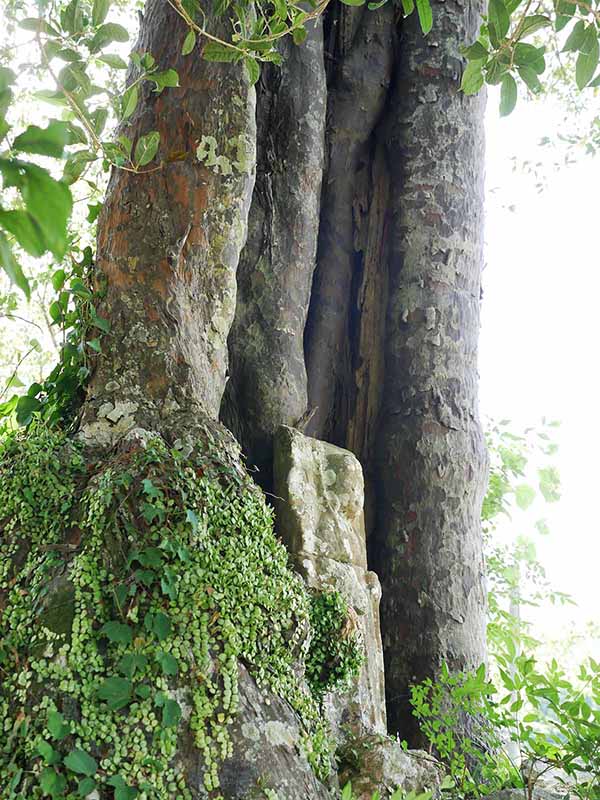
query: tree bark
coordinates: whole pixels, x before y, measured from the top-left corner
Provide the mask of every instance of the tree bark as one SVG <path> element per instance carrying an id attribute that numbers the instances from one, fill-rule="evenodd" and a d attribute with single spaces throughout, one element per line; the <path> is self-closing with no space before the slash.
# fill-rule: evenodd
<path id="1" fill-rule="evenodd" d="M 483 165 L 483 96 L 468 97 L 458 91 L 462 69 L 458 46 L 475 38 L 479 23 L 478 8 L 472 4 L 433 2 L 434 29 L 423 39 L 413 18 L 404 25 L 396 77 L 385 124 L 385 144 L 390 175 L 389 282 L 385 340 L 385 374 L 374 467 L 377 493 L 376 521 L 369 552 L 383 584 L 382 620 L 386 671 L 386 691 L 390 728 L 415 742 L 409 703 L 409 684 L 436 673 L 444 660 L 453 672 L 473 668 L 485 659 L 485 601 L 480 514 L 486 474 L 486 451 L 478 416 L 477 393 L 477 351 L 482 253 Z"/>
<path id="2" fill-rule="evenodd" d="M 179 49 L 188 28 L 165 0 L 148 0 L 136 51 L 152 53 L 160 69 L 176 69 L 180 85 L 157 95 L 147 81 L 137 110 L 122 131 L 135 143 L 140 136 L 154 130 L 160 131 L 162 169 L 140 175 L 124 170 L 114 170 L 99 223 L 96 286 L 104 298 L 99 312 L 111 321 L 111 329 L 94 370 L 84 411 L 82 435 L 93 443 L 111 445 L 133 427 L 175 434 L 184 414 L 190 423 L 199 414 L 216 420 L 225 386 L 227 363 L 227 337 L 235 311 L 236 271 L 240 252 L 246 238 L 247 218 L 254 182 L 255 148 L 255 94 L 241 65 L 206 62 L 197 53 L 182 57 Z M 207 15 L 207 25 L 226 36 L 226 21 Z"/>

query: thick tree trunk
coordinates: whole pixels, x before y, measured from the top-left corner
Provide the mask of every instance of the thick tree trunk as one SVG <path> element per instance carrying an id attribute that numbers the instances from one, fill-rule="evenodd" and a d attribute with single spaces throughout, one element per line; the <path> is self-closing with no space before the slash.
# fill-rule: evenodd
<path id="1" fill-rule="evenodd" d="M 476 7 L 458 2 L 433 2 L 434 29 L 423 39 L 413 18 L 404 27 L 395 83 L 385 122 L 385 145 L 390 173 L 389 282 L 385 340 L 385 374 L 375 460 L 377 502 L 375 527 L 370 548 L 373 566 L 383 582 L 382 616 L 389 723 L 411 740 L 409 683 L 436 673 L 444 659 L 453 671 L 473 668 L 485 660 L 485 599 L 480 517 L 486 470 L 486 451 L 478 417 L 477 392 L 477 351 L 482 253 L 483 163 L 483 96 L 467 97 L 458 91 L 463 66 L 457 54 L 460 45 L 475 38 L 479 20 Z"/>
<path id="2" fill-rule="evenodd" d="M 235 310 L 237 264 L 246 236 L 248 214 L 254 182 L 255 146 L 255 94 L 241 65 L 205 62 L 197 52 L 185 57 L 179 51 L 187 29 L 177 13 L 163 0 L 148 0 L 136 51 L 152 53 L 159 67 L 178 71 L 180 86 L 157 95 L 147 81 L 137 110 L 122 131 L 135 143 L 140 136 L 157 129 L 161 134 L 162 169 L 141 175 L 122 170 L 114 171 L 99 224 L 97 286 L 104 295 L 101 312 L 112 324 L 89 387 L 83 422 L 83 435 L 92 442 L 112 444 L 134 427 L 180 436 L 185 415 L 189 425 L 199 413 L 216 420 L 225 386 L 227 363 L 227 338 Z M 227 31 L 226 25 L 207 16 L 211 29 Z"/>
<path id="3" fill-rule="evenodd" d="M 315 260 L 323 166 L 326 88 L 323 55 L 322 25 L 320 21 L 312 27 L 304 46 L 298 47 L 286 40 L 281 49 L 284 61 L 281 67 L 264 66 L 258 88 L 257 117 L 257 178 L 249 219 L 249 235 L 238 269 L 238 294 L 235 320 L 229 337 L 230 359 L 230 377 L 222 409 L 222 419 L 241 443 L 249 463 L 258 467 L 257 480 L 268 490 L 272 486 L 273 435 L 280 424 L 294 425 L 305 412 L 307 405 L 307 382 L 302 339 L 307 314 Z"/>

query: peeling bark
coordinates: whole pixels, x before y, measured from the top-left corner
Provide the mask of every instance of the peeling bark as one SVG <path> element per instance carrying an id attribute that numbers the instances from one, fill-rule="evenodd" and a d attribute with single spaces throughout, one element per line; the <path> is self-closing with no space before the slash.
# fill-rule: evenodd
<path id="1" fill-rule="evenodd" d="M 477 349 L 482 251 L 483 164 L 483 97 L 467 97 L 458 91 L 462 67 L 457 48 L 475 37 L 478 24 L 477 8 L 470 3 L 434 1 L 434 30 L 424 39 L 412 17 L 404 27 L 397 73 L 385 124 L 385 140 L 390 176 L 389 295 L 386 321 L 385 373 L 374 469 L 377 483 L 377 520 L 370 547 L 372 562 L 383 583 L 382 617 L 388 714 L 391 729 L 414 742 L 415 725 L 408 704 L 410 683 L 436 673 L 444 659 L 452 671 L 473 668 L 485 659 L 485 600 L 479 513 L 485 484 L 486 457 L 477 404 Z"/>
<path id="2" fill-rule="evenodd" d="M 352 381 L 352 332 L 351 306 L 361 281 L 362 269 L 359 240 L 365 223 L 364 216 L 372 163 L 372 136 L 383 110 L 393 67 L 395 29 L 393 8 L 387 6 L 374 13 L 365 7 L 352 8 L 339 4 L 332 8 L 328 22 L 329 91 L 327 113 L 327 168 L 322 200 L 317 263 L 305 340 L 310 408 L 317 408 L 308 430 L 312 435 L 345 445 Z"/>
<path id="3" fill-rule="evenodd" d="M 322 27 L 320 21 L 311 30 L 304 46 L 298 47 L 288 40 L 282 45 L 283 65 L 263 67 L 257 98 L 257 178 L 249 219 L 249 235 L 238 268 L 238 294 L 235 320 L 229 337 L 230 377 L 223 403 L 222 419 L 239 440 L 250 464 L 258 466 L 257 480 L 266 488 L 271 488 L 273 435 L 280 424 L 294 425 L 305 412 L 307 405 L 307 383 L 303 349 L 303 336 L 315 263 L 323 162 L 326 89 L 323 56 Z"/>
<path id="4" fill-rule="evenodd" d="M 178 50 L 188 28 L 164 0 L 148 0 L 136 51 L 152 53 L 160 69 L 176 68 L 181 86 L 156 95 L 147 81 L 138 108 L 122 132 L 135 143 L 141 135 L 157 129 L 161 134 L 160 158 L 163 167 L 140 175 L 122 170 L 114 170 L 99 223 L 96 287 L 106 293 L 98 313 L 111 321 L 111 332 L 104 340 L 102 356 L 97 359 L 84 412 L 82 434 L 88 441 L 108 445 L 134 427 L 164 432 L 173 427 L 172 416 L 191 411 L 217 419 L 227 368 L 227 337 L 235 309 L 235 276 L 239 255 L 246 237 L 246 225 L 254 179 L 255 122 L 254 117 L 254 93 L 240 65 L 207 63 L 196 53 L 183 58 Z M 213 152 L 228 159 L 230 174 L 209 157 L 199 158 L 214 142 Z M 226 24 L 212 20 L 214 31 Z"/>

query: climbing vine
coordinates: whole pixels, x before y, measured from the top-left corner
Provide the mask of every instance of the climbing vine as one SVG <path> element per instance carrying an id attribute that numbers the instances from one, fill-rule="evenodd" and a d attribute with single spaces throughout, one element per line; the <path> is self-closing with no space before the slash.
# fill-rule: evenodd
<path id="1" fill-rule="evenodd" d="M 11 434 L 0 448 L 0 671 L 2 675 L 0 694 L 0 785 L 8 788 L 7 798 L 72 798 L 96 791 L 119 800 L 191 797 L 177 741 L 181 732 L 192 739 L 203 761 L 205 790 L 218 794 L 220 764 L 233 752 L 228 729 L 238 710 L 238 664 L 243 663 L 257 683 L 289 701 L 301 720 L 305 753 L 321 778 L 328 772 L 331 758 L 329 738 L 318 706 L 324 690 L 338 684 L 344 670 L 359 663 L 357 638 L 349 634 L 332 659 L 337 666 L 324 684 L 315 664 L 332 660 L 324 650 L 324 637 L 348 611 L 335 593 L 310 602 L 302 581 L 289 567 L 286 551 L 273 534 L 272 513 L 248 478 L 237 477 L 206 454 L 185 456 L 156 437 L 145 446 L 122 451 L 100 464 L 86 467 L 81 449 L 64 434 L 38 424 L 27 434 Z M 297 675 L 297 664 L 308 658 L 312 620 L 315 630 L 307 670 L 313 694 Z"/>

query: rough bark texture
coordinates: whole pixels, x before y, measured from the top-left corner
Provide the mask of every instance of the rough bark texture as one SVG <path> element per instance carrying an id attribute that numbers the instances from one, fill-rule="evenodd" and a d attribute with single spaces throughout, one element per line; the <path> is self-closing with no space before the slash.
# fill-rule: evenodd
<path id="1" fill-rule="evenodd" d="M 178 48 L 188 28 L 164 0 L 148 0 L 136 51 L 152 53 L 161 69 L 174 68 L 179 74 L 180 86 L 157 95 L 147 81 L 137 110 L 123 131 L 135 144 L 140 136 L 156 129 L 161 133 L 161 169 L 138 175 L 122 170 L 114 171 L 99 224 L 97 283 L 100 291 L 106 291 L 100 312 L 111 321 L 111 334 L 107 336 L 89 388 L 82 433 L 92 441 L 109 445 L 135 426 L 163 432 L 173 427 L 172 418 L 192 409 L 216 419 L 225 383 L 227 360 L 227 337 L 235 309 L 235 275 L 240 251 L 246 238 L 246 224 L 253 186 L 255 137 L 254 93 L 240 65 L 208 63 L 195 54 L 183 58 Z"/>
<path id="2" fill-rule="evenodd" d="M 230 377 L 223 403 L 222 418 L 241 443 L 249 463 L 258 467 L 257 480 L 268 489 L 272 481 L 272 440 L 278 424 L 296 424 L 307 408 L 307 383 L 302 341 L 315 263 L 324 150 L 325 101 L 326 90 L 323 56 L 322 25 L 313 25 L 304 46 L 298 47 L 288 40 L 282 45 L 283 65 L 265 65 L 258 88 L 257 111 L 257 179 L 250 212 L 248 240 L 238 266 L 238 294 L 235 320 L 229 337 Z"/>
<path id="3" fill-rule="evenodd" d="M 361 282 L 365 213 L 369 203 L 373 152 L 372 137 L 383 110 L 393 67 L 395 29 L 393 8 L 389 5 L 372 14 L 366 7 L 352 8 L 337 4 L 330 9 L 326 33 L 326 56 L 329 72 L 327 115 L 327 169 L 323 190 L 317 264 L 305 341 L 309 388 L 309 406 L 316 409 L 308 430 L 311 434 L 344 445 L 350 405 L 354 393 L 352 383 L 352 349 L 355 339 L 356 297 Z"/>
<path id="4" fill-rule="evenodd" d="M 475 4 L 454 2 L 433 2 L 434 28 L 426 39 L 421 36 L 415 18 L 405 22 L 393 94 L 388 105 L 385 140 L 390 177 L 389 288 L 385 343 L 385 370 L 375 466 L 377 490 L 376 525 L 370 548 L 373 565 L 383 583 L 382 620 L 389 726 L 411 739 L 411 720 L 408 704 L 409 683 L 435 673 L 444 659 L 452 670 L 469 669 L 485 659 L 485 600 L 479 515 L 485 483 L 486 450 L 478 418 L 476 353 L 479 325 L 480 277 L 482 247 L 483 97 L 468 98 L 458 91 L 462 68 L 458 46 L 474 38 L 479 21 Z"/>

